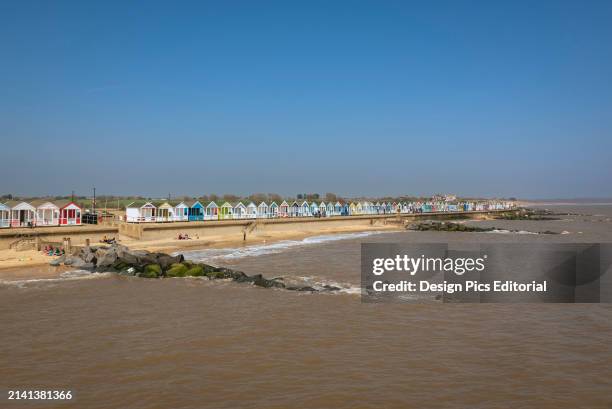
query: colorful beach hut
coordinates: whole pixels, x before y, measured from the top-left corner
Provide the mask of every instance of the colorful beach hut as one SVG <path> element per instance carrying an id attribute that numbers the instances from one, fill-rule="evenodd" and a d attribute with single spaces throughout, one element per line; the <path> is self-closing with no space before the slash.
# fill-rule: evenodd
<path id="1" fill-rule="evenodd" d="M 342 216 L 349 216 L 350 214 L 350 208 L 348 203 L 344 203 L 342 206 L 341 213 Z"/>
<path id="2" fill-rule="evenodd" d="M 335 208 L 333 203 L 331 202 L 330 201 L 327 205 L 326 212 L 327 212 L 327 216 L 335 216 Z"/>
<path id="3" fill-rule="evenodd" d="M 288 217 L 289 215 L 289 204 L 285 201 L 283 201 L 279 207 L 279 217 Z"/>
<path id="4" fill-rule="evenodd" d="M 188 221 L 204 221 L 204 207 L 200 201 L 195 199 L 186 202 L 185 204 L 188 206 Z"/>
<path id="5" fill-rule="evenodd" d="M 313 201 L 310 205 L 310 212 L 312 216 L 320 216 L 319 207 L 317 203 Z"/>
<path id="6" fill-rule="evenodd" d="M 219 215 L 219 219 L 222 220 L 232 219 L 233 217 L 233 212 L 234 208 L 233 207 L 229 202 L 225 202 L 220 208 Z"/>
<path id="7" fill-rule="evenodd" d="M 208 220 L 218 220 L 219 216 L 219 208 L 217 204 L 213 201 L 206 206 L 205 213 L 205 219 Z"/>
<path id="8" fill-rule="evenodd" d="M 258 214 L 258 207 L 252 202 L 250 202 L 246 207 L 246 217 L 250 219 L 253 219 L 257 218 Z"/>
<path id="9" fill-rule="evenodd" d="M 2 203 L 0 203 L 0 228 L 5 228 L 10 227 L 10 222 L 11 218 L 10 217 L 11 211 L 10 207 Z"/>
<path id="10" fill-rule="evenodd" d="M 78 205 L 72 201 L 68 200 L 61 201 L 56 201 L 55 203 L 59 208 L 59 224 L 72 226 L 77 225 L 82 225 L 82 215 L 83 211 L 82 207 Z"/>
<path id="11" fill-rule="evenodd" d="M 155 205 L 151 202 L 143 200 L 138 200 L 126 205 L 126 221 L 129 222 L 139 223 L 144 222 L 156 222 L 157 209 Z M 70 224 L 67 219 L 73 220 L 76 214 L 68 209 L 66 209 L 66 215 L 65 224 Z"/>
<path id="12" fill-rule="evenodd" d="M 188 211 L 189 207 L 183 202 L 182 201 L 174 205 L 173 220 L 176 221 L 188 221 Z"/>
<path id="13" fill-rule="evenodd" d="M 25 227 L 34 226 L 36 222 L 36 208 L 29 203 L 21 201 L 10 201 L 5 204 L 10 207 L 11 211 L 11 221 L 10 223 L 12 227 Z"/>
<path id="14" fill-rule="evenodd" d="M 269 217 L 274 218 L 278 217 L 279 211 L 279 206 L 274 202 L 272 202 L 269 207 L 268 211 Z"/>
<path id="15" fill-rule="evenodd" d="M 334 214 L 337 216 L 341 215 L 342 211 L 342 204 L 340 202 L 336 202 L 334 205 Z"/>
<path id="16" fill-rule="evenodd" d="M 306 217 L 311 216 L 310 206 L 309 206 L 308 202 L 304 201 L 301 205 L 299 211 L 299 216 L 302 217 Z"/>
<path id="17" fill-rule="evenodd" d="M 355 215 L 356 213 L 357 207 L 355 203 L 353 202 L 351 202 L 349 206 L 349 210 L 350 215 Z"/>
<path id="18" fill-rule="evenodd" d="M 289 217 L 298 217 L 300 212 L 300 205 L 296 202 L 298 201 L 294 201 L 291 205 L 289 209 Z"/>

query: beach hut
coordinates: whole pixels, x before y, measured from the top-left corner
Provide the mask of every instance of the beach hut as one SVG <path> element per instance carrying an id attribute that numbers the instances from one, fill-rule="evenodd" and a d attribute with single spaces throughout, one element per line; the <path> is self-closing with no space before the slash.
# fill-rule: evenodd
<path id="1" fill-rule="evenodd" d="M 312 216 L 320 216 L 319 207 L 317 203 L 313 201 L 310 205 L 310 212 Z"/>
<path id="2" fill-rule="evenodd" d="M 363 214 L 363 207 L 364 207 L 362 202 L 357 202 L 356 207 L 356 214 L 361 215 L 359 214 Z"/>
<path id="3" fill-rule="evenodd" d="M 217 204 L 213 201 L 206 206 L 205 213 L 205 219 L 208 220 L 218 220 L 219 216 L 219 208 Z"/>
<path id="4" fill-rule="evenodd" d="M 289 217 L 298 217 L 300 212 L 300 205 L 296 202 L 298 201 L 294 201 L 291 205 L 289 209 Z"/>
<path id="5" fill-rule="evenodd" d="M 302 217 L 308 217 L 312 215 L 310 211 L 310 207 L 308 203 L 309 202 L 304 201 L 301 205 L 299 211 L 299 216 Z"/>
<path id="6" fill-rule="evenodd" d="M 204 221 L 204 214 L 205 210 L 204 207 L 200 201 L 194 199 L 184 203 L 188 206 L 188 221 Z"/>
<path id="7" fill-rule="evenodd" d="M 353 202 L 352 201 L 349 205 L 349 211 L 350 215 L 355 215 L 357 210 L 357 207 L 355 203 Z"/>
<path id="8" fill-rule="evenodd" d="M 157 222 L 170 222 L 174 220 L 174 215 L 175 207 L 167 201 L 163 201 L 165 202 L 160 202 L 156 204 L 157 208 L 157 212 L 156 219 Z"/>
<path id="9" fill-rule="evenodd" d="M 56 201 L 55 203 L 59 208 L 59 224 L 65 226 L 82 225 L 82 215 L 83 211 L 82 207 L 78 205 L 72 201 L 68 200 L 61 201 Z"/>
<path id="10" fill-rule="evenodd" d="M 188 216 L 189 218 L 188 211 L 189 207 L 183 202 L 182 201 L 174 205 L 173 218 L 174 221 L 188 221 Z"/>
<path id="11" fill-rule="evenodd" d="M 328 216 L 336 216 L 335 212 L 335 208 L 333 203 L 332 202 L 328 202 L 330 203 L 327 203 L 326 212 Z"/>
<path id="12" fill-rule="evenodd" d="M 319 212 L 322 218 L 326 216 L 326 206 L 325 202 L 322 201 L 318 206 Z"/>
<path id="13" fill-rule="evenodd" d="M 25 227 L 34 226 L 36 222 L 36 208 L 29 203 L 21 201 L 10 201 L 5 204 L 11 209 L 11 223 L 10 221 L 12 227 Z"/>
<path id="14" fill-rule="evenodd" d="M 234 219 L 239 219 L 246 218 L 246 214 L 247 210 L 243 203 L 242 202 L 238 202 L 233 208 L 233 212 L 232 217 Z"/>
<path id="15" fill-rule="evenodd" d="M 279 206 L 274 202 L 272 202 L 269 207 L 268 211 L 269 217 L 274 218 L 278 217 L 279 210 Z"/>
<path id="16" fill-rule="evenodd" d="M 232 219 L 233 217 L 233 212 L 234 208 L 233 207 L 229 202 L 225 202 L 220 208 L 219 215 L 219 219 L 221 220 L 225 220 Z"/>
<path id="17" fill-rule="evenodd" d="M 50 201 L 43 200 L 40 200 L 29 203 L 36 208 L 36 226 L 55 226 L 59 225 L 59 207 L 54 203 Z"/>
<path id="18" fill-rule="evenodd" d="M 350 214 L 350 207 L 348 203 L 344 203 L 342 206 L 341 213 L 342 216 L 349 216 Z"/>
<path id="19" fill-rule="evenodd" d="M 153 203 L 143 200 L 138 200 L 126 205 L 126 221 L 138 223 L 145 222 L 156 222 L 157 208 Z M 62 219 L 66 219 L 60 224 L 73 224 L 69 222 L 75 221 L 76 213 L 76 209 L 72 209 L 66 208 L 65 215 Z"/>
<path id="20" fill-rule="evenodd" d="M 265 202 L 261 202 L 257 207 L 257 218 L 266 218 L 270 217 L 268 211 L 269 213 L 269 207 Z"/>
<path id="21" fill-rule="evenodd" d="M 246 217 L 250 219 L 254 219 L 257 218 L 258 212 L 258 207 L 252 202 L 250 202 L 246 207 Z"/>
<path id="22" fill-rule="evenodd" d="M 279 207 L 279 217 L 288 217 L 289 215 L 289 204 L 285 201 L 283 201 Z"/>
<path id="23" fill-rule="evenodd" d="M 336 216 L 340 216 L 342 213 L 342 204 L 340 202 L 336 202 L 334 205 L 334 213 Z"/>
<path id="24" fill-rule="evenodd" d="M 10 222 L 11 218 L 10 217 L 11 211 L 10 207 L 4 204 L 0 203 L 0 228 L 5 228 L 10 227 Z"/>

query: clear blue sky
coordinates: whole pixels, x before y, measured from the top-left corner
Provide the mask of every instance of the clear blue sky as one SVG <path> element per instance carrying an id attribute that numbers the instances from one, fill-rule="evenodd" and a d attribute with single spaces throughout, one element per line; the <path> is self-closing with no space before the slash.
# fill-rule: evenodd
<path id="1" fill-rule="evenodd" d="M 430 2 L 388 1 L 123 2 L 1 1 L 0 10 L 0 193 L 26 194 L 89 194 L 94 184 L 99 194 L 183 195 L 266 192 L 286 194 L 330 191 L 345 195 L 388 195 L 454 192 L 463 195 L 536 197 L 612 197 L 612 2 L 516 1 L 438 1 Z"/>

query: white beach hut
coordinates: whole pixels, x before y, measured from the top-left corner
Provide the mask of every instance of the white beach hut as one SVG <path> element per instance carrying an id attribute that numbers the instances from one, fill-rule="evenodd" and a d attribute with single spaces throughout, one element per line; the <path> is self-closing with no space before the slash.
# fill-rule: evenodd
<path id="1" fill-rule="evenodd" d="M 327 210 L 325 202 L 322 201 L 319 205 L 319 211 L 322 217 L 325 217 L 327 214 Z"/>
<path id="2" fill-rule="evenodd" d="M 141 200 L 130 203 L 126 207 L 126 221 L 129 222 L 139 223 L 144 222 L 155 222 L 156 220 L 157 210 L 156 206 L 152 203 L 148 201 Z"/>
<path id="3" fill-rule="evenodd" d="M 257 208 L 257 218 L 268 218 L 269 216 L 269 207 L 265 202 L 261 202 Z"/>
<path id="4" fill-rule="evenodd" d="M 242 202 L 238 202 L 234 207 L 233 209 L 233 213 L 232 218 L 237 219 L 241 219 L 246 218 L 247 209 L 246 208 Z"/>
<path id="5" fill-rule="evenodd" d="M 246 217 L 250 219 L 253 219 L 257 218 L 258 213 L 258 209 L 256 205 L 252 202 L 251 202 L 247 205 L 246 210 Z"/>
<path id="6" fill-rule="evenodd" d="M 11 211 L 10 207 L 4 204 L 0 203 L 0 228 L 5 228 L 10 227 L 10 222 L 11 218 L 10 217 Z"/>
<path id="7" fill-rule="evenodd" d="M 55 226 L 59 225 L 59 217 L 60 209 L 58 205 L 50 201 L 41 200 L 31 202 L 31 205 L 36 208 L 36 226 Z"/>
<path id="8" fill-rule="evenodd" d="M 174 220 L 174 214 L 175 208 L 171 203 L 164 201 L 166 202 L 161 202 L 156 205 L 157 209 L 156 220 L 158 222 L 169 222 Z"/>
<path id="9" fill-rule="evenodd" d="M 21 201 L 10 201 L 5 204 L 11 208 L 11 227 L 25 227 L 34 226 L 36 223 L 36 208 L 29 203 Z"/>
<path id="10" fill-rule="evenodd" d="M 326 210 L 327 216 L 336 216 L 335 212 L 334 205 L 332 202 L 328 202 Z"/>

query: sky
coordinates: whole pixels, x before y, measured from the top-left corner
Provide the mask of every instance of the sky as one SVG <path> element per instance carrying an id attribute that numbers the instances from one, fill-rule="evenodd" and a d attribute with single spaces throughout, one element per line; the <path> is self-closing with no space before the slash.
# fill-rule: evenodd
<path id="1" fill-rule="evenodd" d="M 94 185 L 98 194 L 161 196 L 270 192 L 291 195 L 304 192 L 333 192 L 346 196 L 425 195 L 441 192 L 468 196 L 537 198 L 612 197 L 612 2 L 606 1 L 447 1 L 336 1 L 126 2 L 1 1 L 0 14 L 0 194 L 31 195 L 90 195 Z"/>

